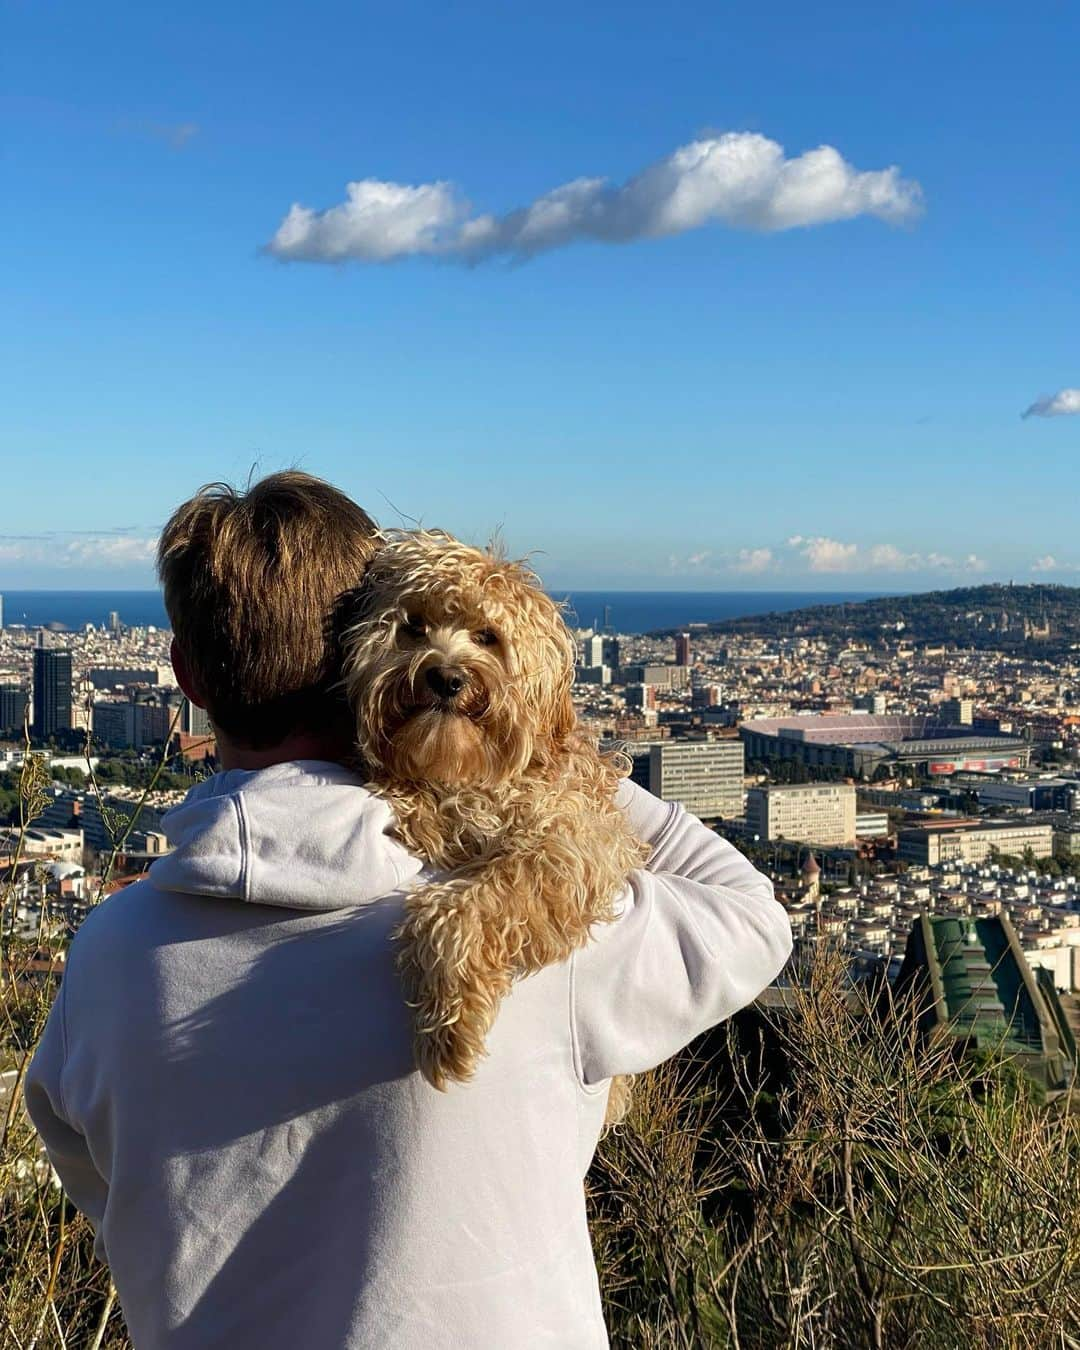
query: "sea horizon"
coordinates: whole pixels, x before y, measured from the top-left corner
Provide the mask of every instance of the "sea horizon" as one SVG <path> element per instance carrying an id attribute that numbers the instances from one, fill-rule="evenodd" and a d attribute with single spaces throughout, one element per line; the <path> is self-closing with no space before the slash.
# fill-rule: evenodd
<path id="1" fill-rule="evenodd" d="M 902 592 L 880 590 L 778 591 L 637 589 L 550 587 L 548 593 L 566 606 L 567 621 L 578 627 L 605 626 L 605 611 L 611 631 L 631 634 L 777 612 L 787 612 L 813 605 L 850 603 Z M 61 631 L 80 631 L 89 625 L 102 626 L 114 610 L 127 627 L 169 627 L 160 590 L 109 590 L 73 588 L 69 590 L 2 589 L 4 626 L 46 627 L 53 624 Z"/>

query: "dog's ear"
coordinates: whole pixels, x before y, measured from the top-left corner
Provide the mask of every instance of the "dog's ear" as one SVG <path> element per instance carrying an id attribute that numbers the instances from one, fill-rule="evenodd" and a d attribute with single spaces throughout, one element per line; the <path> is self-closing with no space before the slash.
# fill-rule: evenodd
<path id="1" fill-rule="evenodd" d="M 575 669 L 575 645 L 557 609 L 544 597 L 537 606 L 534 618 L 538 631 L 537 696 L 539 726 L 548 737 L 553 748 L 560 749 L 575 728 L 577 717 L 572 698 Z"/>
<path id="2" fill-rule="evenodd" d="M 563 743 L 576 727 L 576 712 L 572 700 L 571 691 L 572 681 L 568 681 L 561 689 L 555 691 L 552 701 L 550 727 L 553 740 L 557 743 Z"/>

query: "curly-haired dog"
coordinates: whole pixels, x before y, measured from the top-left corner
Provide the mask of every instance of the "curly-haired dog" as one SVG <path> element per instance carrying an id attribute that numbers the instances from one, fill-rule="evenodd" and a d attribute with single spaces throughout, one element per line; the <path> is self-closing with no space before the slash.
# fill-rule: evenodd
<path id="1" fill-rule="evenodd" d="M 359 751 L 371 782 L 394 805 L 401 842 L 451 876 L 411 891 L 399 933 L 399 963 L 416 1016 L 416 1057 L 423 1075 L 438 1088 L 471 1078 L 500 1004 L 515 978 L 564 959 L 587 940 L 593 924 L 612 919 L 615 897 L 648 852 L 630 833 L 613 799 L 622 767 L 615 758 L 602 756 L 578 729 L 571 697 L 576 650 L 558 609 L 526 567 L 462 544 L 444 533 L 420 531 L 390 535 L 368 568 L 344 642 L 345 683 L 357 721 Z M 617 1118 L 625 1091 L 618 1083 L 612 1093 L 608 1119 Z"/>

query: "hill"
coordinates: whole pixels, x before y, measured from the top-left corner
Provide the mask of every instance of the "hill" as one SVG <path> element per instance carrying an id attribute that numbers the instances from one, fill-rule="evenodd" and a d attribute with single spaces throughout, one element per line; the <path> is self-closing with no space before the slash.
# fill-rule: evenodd
<path id="1" fill-rule="evenodd" d="M 921 644 L 949 643 L 970 648 L 1014 651 L 1049 658 L 1080 642 L 1080 587 L 1042 584 L 1014 585 L 1010 583 L 968 587 L 903 596 L 890 596 L 858 602 L 811 606 L 793 611 L 736 618 L 706 625 L 709 633 L 771 637 L 822 636 L 874 643 L 903 640 Z"/>

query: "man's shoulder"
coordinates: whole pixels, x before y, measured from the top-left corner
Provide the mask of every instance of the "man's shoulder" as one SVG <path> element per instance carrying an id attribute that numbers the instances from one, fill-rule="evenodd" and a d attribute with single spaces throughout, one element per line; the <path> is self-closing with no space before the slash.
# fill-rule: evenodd
<path id="1" fill-rule="evenodd" d="M 140 903 L 153 888 L 144 879 L 123 886 L 105 895 L 95 903 L 82 920 L 72 940 L 69 950 L 68 963 L 74 960 L 80 962 L 96 949 L 114 944 L 127 929 L 129 915 L 136 912 Z"/>
<path id="2" fill-rule="evenodd" d="M 196 898 L 176 895 L 157 887 L 150 878 L 146 877 L 117 888 L 95 904 L 83 920 L 72 941 L 68 960 L 83 969 L 92 962 L 106 961 L 114 962 L 121 953 L 158 945 L 180 936 L 187 925 L 184 912 Z"/>

